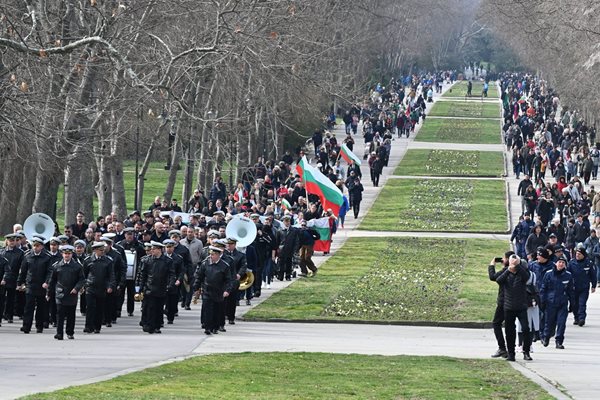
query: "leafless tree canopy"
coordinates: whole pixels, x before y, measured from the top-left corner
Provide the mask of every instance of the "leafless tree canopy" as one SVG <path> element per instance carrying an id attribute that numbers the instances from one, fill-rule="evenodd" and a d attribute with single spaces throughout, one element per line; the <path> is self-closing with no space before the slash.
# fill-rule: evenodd
<path id="1" fill-rule="evenodd" d="M 79 209 L 89 216 L 115 211 L 121 216 L 134 205 L 125 203 L 122 160 L 133 153 L 138 132 L 143 163 L 138 185 L 143 192 L 143 175 L 155 153 L 165 154 L 167 145 L 171 147 L 171 165 L 185 164 L 184 198 L 189 196 L 193 187 L 206 187 L 226 164 L 243 168 L 260 156 L 279 157 L 286 143 L 302 142 L 307 130 L 334 102 L 346 103 L 359 99 L 372 75 L 378 78 L 414 67 L 443 68 L 477 26 L 473 25 L 474 0 L 451 0 L 443 2 L 431 0 L 307 0 L 117 0 L 3 0 L 0 9 L 0 190 L 3 206 L 0 210 L 0 233 L 8 231 L 14 222 L 23 220 L 32 212 L 44 212 L 55 217 L 59 185 L 64 184 L 64 213 L 69 224 Z M 163 195 L 168 198 L 173 196 L 176 171 L 173 167 Z M 94 196 L 99 199 L 99 210 L 91 209 Z M 582 36 L 595 34 L 580 30 Z"/>

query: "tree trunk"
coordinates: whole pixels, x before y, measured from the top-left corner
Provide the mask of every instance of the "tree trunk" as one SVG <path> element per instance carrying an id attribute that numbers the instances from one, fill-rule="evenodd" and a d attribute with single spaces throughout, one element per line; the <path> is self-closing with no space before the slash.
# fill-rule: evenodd
<path id="1" fill-rule="evenodd" d="M 35 180 L 31 178 L 31 172 L 26 168 L 19 168 L 21 171 L 21 179 L 23 183 L 20 194 L 17 213 L 15 221 L 22 224 L 28 216 L 32 215 L 32 208 L 35 195 Z"/>
<path id="2" fill-rule="evenodd" d="M 112 142 L 111 173 L 112 191 L 111 189 L 112 206 L 112 210 L 120 219 L 124 220 L 127 216 L 127 210 L 123 171 L 123 158 L 121 146 L 117 138 L 114 138 Z"/>
<path id="3" fill-rule="evenodd" d="M 99 216 L 106 216 L 112 212 L 111 177 L 112 177 L 110 156 L 106 148 L 108 144 L 104 141 L 100 141 L 100 147 L 95 151 L 96 157 L 96 161 L 98 173 L 98 181 L 95 188 L 98 200 L 98 210 Z"/>
<path id="4" fill-rule="evenodd" d="M 35 213 L 43 213 L 48 215 L 54 220 L 56 220 L 56 211 L 57 193 L 59 185 L 62 180 L 62 174 L 51 171 L 45 171 L 38 168 L 36 175 L 36 185 L 35 198 L 33 203 L 32 212 Z"/>
<path id="5" fill-rule="evenodd" d="M 209 167 L 210 163 L 208 162 L 209 156 L 210 133 L 212 126 L 213 122 L 208 123 L 204 121 L 202 128 L 200 146 L 200 158 L 198 163 L 197 182 L 197 187 L 207 190 L 207 177 L 209 172 L 212 172 Z M 208 111 L 211 111 L 213 96 L 216 86 L 218 75 L 216 73 L 212 80 L 211 87 L 208 94 L 204 109 L 203 118 L 206 121 L 209 117 Z"/>
<path id="6" fill-rule="evenodd" d="M 0 165 L 0 194 L 2 198 L 2 207 L 0 207 L 0 235 L 3 236 L 8 233 L 12 233 L 12 224 L 16 221 L 17 207 L 17 200 L 16 195 L 20 194 L 20 191 L 16 190 L 14 186 L 21 180 L 15 179 L 14 174 L 19 171 L 8 167 L 8 163 L 2 162 Z"/>
<path id="7" fill-rule="evenodd" d="M 172 198 L 175 185 L 177 177 L 177 173 L 179 168 L 180 156 L 180 152 L 178 148 L 179 138 L 178 132 L 179 126 L 178 121 L 174 121 L 172 129 L 174 134 L 173 148 L 172 155 L 171 164 L 169 172 L 169 175 L 163 198 L 165 201 L 170 202 Z M 183 199 L 181 203 L 183 205 Z"/>
<path id="8" fill-rule="evenodd" d="M 145 158 L 138 175 L 137 180 L 138 193 L 137 204 L 140 209 L 144 209 L 143 199 L 145 176 L 149 167 L 156 142 L 160 136 L 162 132 L 164 126 L 166 126 L 166 123 L 162 123 L 157 129 L 149 144 L 147 149 Z"/>

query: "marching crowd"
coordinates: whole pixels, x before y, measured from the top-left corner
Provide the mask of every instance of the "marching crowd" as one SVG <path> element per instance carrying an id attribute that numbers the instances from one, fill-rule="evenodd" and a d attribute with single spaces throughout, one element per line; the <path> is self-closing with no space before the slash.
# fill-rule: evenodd
<path id="1" fill-rule="evenodd" d="M 505 74 L 500 80 L 504 117 L 503 133 L 507 149 L 512 155 L 513 170 L 517 179 L 524 175 L 518 186 L 518 194 L 521 198 L 522 214 L 511 235 L 515 250 L 505 253 L 504 257 L 492 260 L 489 267 L 489 279 L 499 284 L 498 301 L 493 323 L 498 349 L 492 357 L 502 357 L 515 361 L 515 343 L 518 329 L 519 346 L 525 360 L 531 360 L 531 343 L 539 340 L 546 347 L 553 337 L 556 349 L 563 349 L 568 314 L 573 313 L 573 325 L 584 327 L 587 318 L 586 307 L 589 294 L 595 292 L 600 264 L 600 245 L 597 231 L 600 227 L 600 195 L 589 182 L 597 177 L 600 144 L 595 144 L 595 129 L 588 127 L 578 112 L 561 107 L 558 95 L 541 80 L 531 75 Z M 501 332 L 504 321 L 506 340 Z M 498 263 L 502 265 L 500 271 L 495 270 Z"/>
<path id="2" fill-rule="evenodd" d="M 433 91 L 440 92 L 443 79 L 453 79 L 449 72 L 435 75 L 409 76 L 391 81 L 387 89 L 378 83 L 364 103 L 351 106 L 344 116 L 346 139 L 338 143 L 335 134 L 323 129 L 316 131 L 311 139 L 317 168 L 343 193 L 343 202 L 336 212 L 323 207 L 324 199 L 317 194 L 308 192 L 305 183 L 291 166 L 300 163 L 287 151 L 279 161 L 258 159 L 257 163 L 245 169 L 236 187 L 227 189 L 219 175 L 207 192 L 199 189 L 181 206 L 175 198 L 164 202 L 158 196 L 145 212 L 133 211 L 126 218 L 113 214 L 90 219 L 80 211 L 74 223 L 63 227 L 63 233 L 57 225 L 51 238 L 24 232 L 20 224 L 15 225 L 12 233 L 5 236 L 4 246 L 0 251 L 0 322 L 14 323 L 15 316 L 23 320 L 21 331 L 27 335 L 34 328 L 40 334 L 51 325 L 56 326 L 56 340 L 74 339 L 77 304 L 85 322 L 83 333 L 96 333 L 117 323 L 124 306 L 129 317 L 133 316 L 136 300 L 141 302 L 141 327 L 145 333 L 160 333 L 165 324 L 172 324 L 181 309 L 188 310 L 197 299 L 202 299 L 201 323 L 206 334 L 225 332 L 225 323 L 234 324 L 236 308 L 244 299 L 247 305 L 265 289 L 269 289 L 273 278 L 291 280 L 296 274 L 294 267 L 299 266 L 301 276 L 315 276 L 318 270 L 312 260 L 316 241 L 331 242 L 331 235 L 344 225 L 346 214 L 352 208 L 355 219 L 359 215 L 363 189 L 360 156 L 353 155 L 353 149 L 360 121 L 365 148 L 363 159 L 367 159 L 373 184 L 377 186 L 381 170 L 387 165 L 393 137 L 409 136 L 424 115 L 427 101 L 432 101 Z M 238 250 L 236 234 L 226 234 L 228 224 L 240 217 L 257 228 L 253 242 Z M 322 239 L 311 221 L 323 219 L 331 234 Z M 302 159 L 310 148 L 297 149 L 296 156 Z M 348 163 L 346 169 L 341 162 L 341 154 Z M 255 280 L 247 280 L 250 271 Z M 246 285 L 240 289 L 241 280 Z"/>

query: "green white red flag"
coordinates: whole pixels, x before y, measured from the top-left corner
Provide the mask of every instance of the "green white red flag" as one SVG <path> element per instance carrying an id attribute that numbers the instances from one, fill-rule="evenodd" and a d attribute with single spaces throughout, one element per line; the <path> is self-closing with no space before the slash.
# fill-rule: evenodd
<path id="1" fill-rule="evenodd" d="M 350 150 L 345 143 L 343 144 L 342 144 L 340 153 L 342 157 L 349 165 L 352 161 L 359 166 L 361 165 L 361 161 L 359 157 L 354 154 L 353 151 Z"/>
<path id="2" fill-rule="evenodd" d="M 343 203 L 343 195 L 339 188 L 326 176 L 317 169 L 311 166 L 305 156 L 303 156 L 296 166 L 297 171 L 304 183 L 308 193 L 314 194 L 319 197 L 324 210 L 331 209 L 336 218 L 339 214 L 339 211 Z"/>

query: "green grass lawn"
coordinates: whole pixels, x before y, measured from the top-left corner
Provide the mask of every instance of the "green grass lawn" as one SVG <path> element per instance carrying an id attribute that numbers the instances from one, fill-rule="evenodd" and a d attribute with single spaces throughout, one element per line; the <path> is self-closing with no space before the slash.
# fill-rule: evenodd
<path id="1" fill-rule="evenodd" d="M 432 109 L 428 112 L 427 116 L 459 117 L 484 118 L 496 118 L 500 119 L 500 104 L 457 100 L 455 101 L 440 101 L 435 103 Z"/>
<path id="2" fill-rule="evenodd" d="M 406 238 L 351 238 L 324 264 L 319 268 L 319 273 L 314 278 L 298 280 L 248 312 L 243 318 L 251 320 L 279 319 L 300 320 L 380 321 L 489 322 L 493 315 L 497 293 L 497 285 L 489 280 L 486 267 L 491 259 L 503 255 L 510 245 L 501 241 L 477 239 Z"/>
<path id="3" fill-rule="evenodd" d="M 505 233 L 507 229 L 506 191 L 504 182 L 499 180 L 482 181 L 478 180 L 410 179 L 389 179 L 358 229 L 378 231 L 427 231 Z"/>
<path id="4" fill-rule="evenodd" d="M 479 177 L 499 177 L 504 171 L 504 163 L 503 154 L 499 152 L 461 151 L 435 150 L 423 149 L 409 149 L 406 153 L 401 162 L 394 172 L 394 175 L 419 176 L 440 176 Z"/>
<path id="5" fill-rule="evenodd" d="M 444 119 L 426 119 L 423 126 L 419 131 L 416 137 L 416 141 L 429 142 L 463 143 L 470 144 L 501 144 L 501 138 L 500 134 L 501 128 L 498 121 L 492 120 Z"/>
<path id="6" fill-rule="evenodd" d="M 543 389 L 520 374 L 504 361 L 490 360 L 460 359 L 444 357 L 392 356 L 314 353 L 242 353 L 236 354 L 201 356 L 122 376 L 103 382 L 27 397 L 29 399 L 240 399 L 371 399 L 375 400 L 394 399 L 552 399 Z"/>
<path id="7" fill-rule="evenodd" d="M 453 87 L 445 92 L 442 97 L 465 97 L 467 92 L 467 81 L 465 80 L 454 83 L 456 84 Z M 499 99 L 500 95 L 495 81 L 490 81 L 489 84 L 488 94 L 488 98 L 495 99 Z M 472 94 L 473 97 L 481 97 L 482 92 L 483 88 L 483 82 L 479 81 L 473 81 Z"/>

